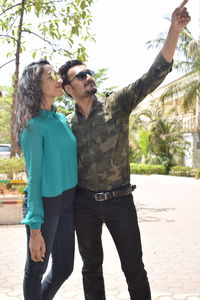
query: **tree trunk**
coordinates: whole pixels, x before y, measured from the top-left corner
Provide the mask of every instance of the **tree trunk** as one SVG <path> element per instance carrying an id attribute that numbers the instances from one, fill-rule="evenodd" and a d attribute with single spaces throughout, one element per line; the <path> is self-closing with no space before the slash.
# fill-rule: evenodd
<path id="1" fill-rule="evenodd" d="M 20 59 L 20 55 L 22 31 L 23 22 L 24 12 L 25 8 L 26 0 L 22 0 L 21 5 L 20 14 L 20 18 L 18 26 L 18 32 L 16 49 L 15 58 L 15 72 L 13 78 L 13 99 L 12 106 L 11 125 L 11 157 L 16 155 L 17 150 L 17 146 L 16 141 L 13 130 L 15 119 L 15 108 L 17 99 L 17 95 L 19 78 L 19 71 Z"/>

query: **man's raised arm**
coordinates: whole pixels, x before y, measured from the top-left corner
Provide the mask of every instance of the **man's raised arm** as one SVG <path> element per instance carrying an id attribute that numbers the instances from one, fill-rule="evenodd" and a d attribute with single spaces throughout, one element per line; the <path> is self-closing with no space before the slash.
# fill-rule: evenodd
<path id="1" fill-rule="evenodd" d="M 188 12 L 186 7 L 185 6 L 188 1 L 189 0 L 184 0 L 180 5 L 180 6 L 175 9 L 172 15 L 171 22 L 171 23 L 167 37 L 163 46 L 161 50 L 161 52 L 164 57 L 168 62 L 172 62 L 177 43 L 179 35 L 181 32 L 190 21 L 191 19 Z"/>

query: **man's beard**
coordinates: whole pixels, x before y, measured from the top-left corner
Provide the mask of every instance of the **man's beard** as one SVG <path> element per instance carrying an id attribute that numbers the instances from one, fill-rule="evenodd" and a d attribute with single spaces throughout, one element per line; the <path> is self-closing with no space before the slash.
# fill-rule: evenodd
<path id="1" fill-rule="evenodd" d="M 97 88 L 98 87 L 94 86 L 89 90 L 87 90 L 85 91 L 86 95 L 90 96 L 95 94 L 97 92 Z"/>

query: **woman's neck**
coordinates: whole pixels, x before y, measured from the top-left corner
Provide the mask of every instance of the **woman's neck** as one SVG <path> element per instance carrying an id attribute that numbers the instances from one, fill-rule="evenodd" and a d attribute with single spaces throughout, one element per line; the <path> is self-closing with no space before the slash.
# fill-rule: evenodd
<path id="1" fill-rule="evenodd" d="M 46 110 L 51 111 L 52 105 L 52 101 L 43 101 L 43 103 L 41 105 L 41 109 L 45 109 Z"/>

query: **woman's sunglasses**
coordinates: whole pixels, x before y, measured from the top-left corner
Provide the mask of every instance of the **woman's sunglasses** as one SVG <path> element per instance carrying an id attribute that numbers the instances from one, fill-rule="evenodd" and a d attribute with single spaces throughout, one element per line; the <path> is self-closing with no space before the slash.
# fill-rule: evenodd
<path id="1" fill-rule="evenodd" d="M 94 76 L 95 74 L 95 72 L 91 70 L 87 69 L 89 70 L 83 71 L 82 71 L 78 73 L 70 80 L 65 82 L 64 84 L 66 85 L 70 83 L 72 83 L 70 82 L 76 78 L 80 81 L 82 81 L 86 79 L 87 77 L 87 75 Z"/>
<path id="2" fill-rule="evenodd" d="M 56 71 L 52 70 L 47 77 L 47 78 L 51 78 L 52 80 L 57 81 L 62 78 L 60 76 Z"/>

